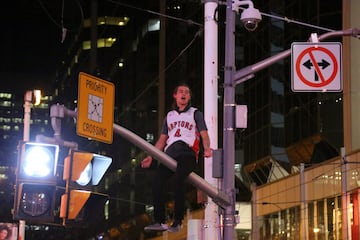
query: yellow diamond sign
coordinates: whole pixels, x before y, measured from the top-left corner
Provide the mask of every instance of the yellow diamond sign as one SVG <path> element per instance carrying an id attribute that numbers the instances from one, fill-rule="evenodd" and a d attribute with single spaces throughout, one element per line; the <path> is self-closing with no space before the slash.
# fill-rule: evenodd
<path id="1" fill-rule="evenodd" d="M 81 72 L 79 74 L 78 99 L 78 108 L 77 131 L 78 135 L 103 142 L 111 144 L 113 140 L 113 129 L 114 107 L 114 87 L 113 83 L 101 79 L 85 73 Z"/>

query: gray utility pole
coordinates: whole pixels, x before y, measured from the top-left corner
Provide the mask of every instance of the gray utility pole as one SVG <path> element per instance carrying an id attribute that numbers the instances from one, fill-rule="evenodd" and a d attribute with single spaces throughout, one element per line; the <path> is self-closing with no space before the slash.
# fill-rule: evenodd
<path id="1" fill-rule="evenodd" d="M 223 220 L 223 238 L 226 240 L 230 240 L 234 239 L 235 232 L 234 228 L 235 222 L 235 205 L 236 199 L 235 186 L 235 182 L 234 178 L 235 174 L 234 170 L 235 156 L 235 87 L 233 79 L 235 68 L 235 13 L 232 9 L 233 0 L 227 0 L 225 38 L 225 55 L 224 78 L 224 106 L 223 137 L 223 160 L 224 164 L 223 177 L 224 177 L 223 190 L 230 198 L 231 204 L 225 208 Z"/>
<path id="2" fill-rule="evenodd" d="M 235 195 L 234 173 L 235 151 L 235 105 L 235 86 L 253 77 L 255 73 L 265 68 L 286 57 L 290 56 L 291 52 L 291 49 L 282 52 L 278 54 L 263 60 L 255 64 L 246 67 L 236 72 L 235 59 L 235 13 L 232 9 L 232 0 L 227 0 L 226 19 L 225 51 L 224 84 L 224 133 L 223 146 L 224 152 L 223 156 L 224 164 L 224 191 L 230 198 L 231 204 L 225 208 L 224 221 L 224 240 L 234 239 L 234 235 Z M 345 36 L 352 36 L 358 38 L 360 33 L 359 29 L 349 29 L 326 33 L 318 37 L 319 41 L 332 37 Z"/>

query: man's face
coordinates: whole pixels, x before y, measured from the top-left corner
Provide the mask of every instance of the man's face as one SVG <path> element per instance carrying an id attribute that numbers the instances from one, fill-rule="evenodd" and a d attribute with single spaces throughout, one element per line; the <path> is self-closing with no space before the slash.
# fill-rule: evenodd
<path id="1" fill-rule="evenodd" d="M 178 106 L 186 106 L 189 102 L 191 100 L 190 89 L 188 87 L 184 86 L 179 86 L 177 89 L 176 93 L 173 96 Z"/>

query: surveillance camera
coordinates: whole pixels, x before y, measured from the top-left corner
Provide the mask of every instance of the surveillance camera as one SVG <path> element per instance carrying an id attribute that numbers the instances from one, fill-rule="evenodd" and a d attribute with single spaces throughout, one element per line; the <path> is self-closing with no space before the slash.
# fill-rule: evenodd
<path id="1" fill-rule="evenodd" d="M 262 18 L 260 13 L 259 10 L 252 7 L 250 7 L 248 8 L 243 10 L 243 11 L 240 18 L 245 28 L 249 31 L 254 31 L 257 27 Z"/>
<path id="2" fill-rule="evenodd" d="M 257 28 L 258 24 L 258 21 L 255 19 L 244 19 L 246 20 L 242 20 L 244 27 L 249 31 L 253 31 Z"/>

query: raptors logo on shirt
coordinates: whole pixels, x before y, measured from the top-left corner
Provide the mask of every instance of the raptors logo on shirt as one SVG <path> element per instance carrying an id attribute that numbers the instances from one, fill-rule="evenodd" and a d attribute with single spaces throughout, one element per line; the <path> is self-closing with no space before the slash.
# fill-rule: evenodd
<path id="1" fill-rule="evenodd" d="M 179 112 L 175 110 L 170 111 L 167 115 L 167 123 L 168 133 L 167 146 L 169 146 L 173 143 L 180 140 L 186 143 L 197 153 L 199 152 L 200 135 L 196 126 L 196 123 L 194 117 L 194 113 L 198 109 L 191 107 L 185 112 Z"/>

